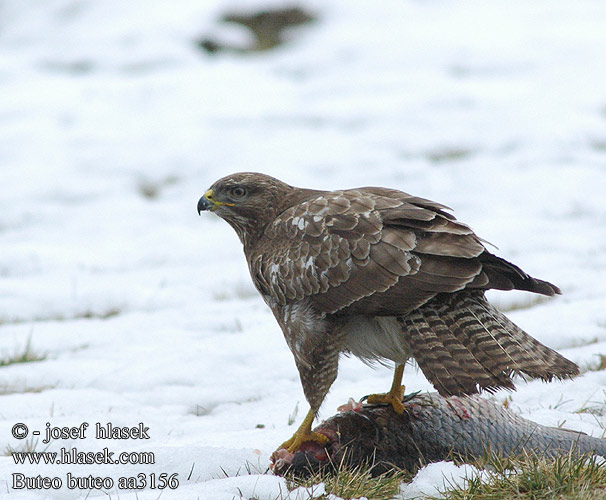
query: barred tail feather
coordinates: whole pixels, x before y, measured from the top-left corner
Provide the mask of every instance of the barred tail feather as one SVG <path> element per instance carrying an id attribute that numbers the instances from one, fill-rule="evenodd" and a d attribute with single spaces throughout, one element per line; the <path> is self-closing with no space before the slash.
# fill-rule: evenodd
<path id="1" fill-rule="evenodd" d="M 493 392 L 501 388 L 515 389 L 511 377 L 515 374 L 523 374 L 550 382 L 553 378 L 563 379 L 578 375 L 578 366 L 531 337 L 485 300 L 483 291 L 463 291 L 437 297 L 401 319 L 403 330 L 411 353 L 428 379 L 442 396 L 474 394 L 482 390 Z"/>

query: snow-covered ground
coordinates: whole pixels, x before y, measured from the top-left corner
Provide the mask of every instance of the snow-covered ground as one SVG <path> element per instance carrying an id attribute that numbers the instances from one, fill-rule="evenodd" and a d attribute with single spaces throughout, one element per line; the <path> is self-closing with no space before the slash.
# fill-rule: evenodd
<path id="1" fill-rule="evenodd" d="M 243 44 L 248 34 L 216 21 L 224 10 L 272 5 L 262 1 L 156 0 L 8 0 L 0 3 L 0 359 L 22 351 L 30 338 L 33 351 L 47 358 L 0 368 L 0 498 L 107 498 L 105 491 L 66 488 L 66 474 L 114 479 L 110 499 L 198 498 L 215 499 L 288 497 L 283 479 L 266 474 L 272 450 L 292 433 L 307 410 L 293 361 L 275 321 L 252 286 L 237 237 L 228 225 L 210 214 L 196 215 L 196 201 L 214 180 L 233 171 L 262 171 L 296 185 L 326 189 L 372 185 L 390 186 L 444 203 L 508 258 L 533 275 L 559 284 L 564 296 L 534 304 L 529 293 L 491 293 L 490 298 L 531 334 L 584 367 L 595 365 L 606 344 L 606 3 L 587 0 L 484 1 L 412 0 L 300 2 L 318 14 L 319 21 L 292 32 L 292 42 L 274 51 L 250 55 L 202 53 L 194 42 L 205 34 Z M 569 427 L 601 437 L 606 423 L 606 371 L 590 371 L 566 383 L 519 382 L 510 408 L 539 423 Z M 35 450 L 153 451 L 156 465 L 16 465 L 5 449 L 25 446 L 10 433 L 16 422 L 42 433 Z M 344 359 L 336 382 L 321 411 L 326 418 L 346 399 L 389 388 L 389 369 L 371 370 L 356 359 Z M 178 489 L 130 491 L 117 489 L 118 477 L 178 473 Z M 94 440 L 93 429 L 94 423 L 149 427 L 149 439 Z M 444 484 L 443 474 L 458 473 L 451 464 L 437 464 L 423 471 L 402 495 L 410 497 Z M 61 490 L 13 490 L 13 474 L 62 478 Z M 60 439 L 42 444 L 46 422 L 55 428 L 90 423 L 85 439 Z M 431 389 L 421 373 L 409 366 L 404 378 L 409 390 Z M 287 498 L 304 498 L 322 493 L 321 485 L 312 492 L 299 490 Z"/>

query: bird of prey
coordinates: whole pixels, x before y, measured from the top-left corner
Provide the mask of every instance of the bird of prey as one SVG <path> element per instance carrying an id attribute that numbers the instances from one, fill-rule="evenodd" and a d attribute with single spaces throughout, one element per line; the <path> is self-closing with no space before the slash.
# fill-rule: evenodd
<path id="1" fill-rule="evenodd" d="M 522 331 L 484 298 L 485 289 L 522 290 L 550 296 L 561 293 L 554 284 L 531 277 L 515 265 L 489 252 L 470 227 L 456 220 L 446 206 L 393 189 L 369 187 L 328 192 L 294 187 L 267 175 L 256 173 L 237 173 L 217 180 L 198 202 L 198 212 L 210 210 L 232 226 L 240 238 L 254 285 L 274 314 L 294 358 L 310 410 L 296 433 L 281 446 L 293 452 L 306 440 L 325 444 L 326 436 L 312 432 L 311 425 L 337 373 L 339 355 L 354 355 L 366 362 L 396 363 L 392 387 L 387 393 L 368 396 L 369 404 L 389 403 L 396 412 L 402 412 L 402 376 L 405 363 L 412 358 L 442 396 L 472 394 L 482 391 L 494 392 L 500 388 L 513 389 L 512 375 L 521 374 L 547 381 L 571 377 L 579 373 L 578 366 Z"/>

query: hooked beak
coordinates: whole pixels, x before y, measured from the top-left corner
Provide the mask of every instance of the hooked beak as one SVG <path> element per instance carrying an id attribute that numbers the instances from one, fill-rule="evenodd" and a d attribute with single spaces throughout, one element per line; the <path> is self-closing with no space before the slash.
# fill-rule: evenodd
<path id="1" fill-rule="evenodd" d="M 198 214 L 200 215 L 202 211 L 206 211 L 211 209 L 213 207 L 213 203 L 211 202 L 212 196 L 212 190 L 208 190 L 200 199 L 198 202 L 197 207 Z M 210 198 L 209 200 L 209 196 L 210 194 Z"/>
<path id="2" fill-rule="evenodd" d="M 210 189 L 202 196 L 198 202 L 197 207 L 198 212 L 200 215 L 202 211 L 212 211 L 219 206 L 234 206 L 234 203 L 221 202 L 214 199 L 213 189 Z"/>

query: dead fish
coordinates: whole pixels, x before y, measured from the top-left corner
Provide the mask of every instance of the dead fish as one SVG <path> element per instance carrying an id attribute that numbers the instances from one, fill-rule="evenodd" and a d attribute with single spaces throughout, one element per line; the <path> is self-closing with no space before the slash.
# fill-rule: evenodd
<path id="1" fill-rule="evenodd" d="M 413 472 L 425 464 L 449 459 L 455 456 L 465 459 L 480 458 L 490 452 L 505 456 L 535 453 L 549 458 L 568 453 L 606 455 L 606 439 L 594 438 L 580 432 L 544 426 L 520 417 L 502 406 L 477 396 L 443 398 L 436 393 L 410 395 L 404 401 L 405 412 L 398 414 L 389 406 L 369 406 L 351 403 L 341 412 L 321 423 L 314 431 L 326 435 L 330 442 L 324 447 L 316 443 L 305 443 L 293 454 L 282 448 L 272 455 L 274 473 L 281 475 L 290 472 L 297 476 L 307 476 L 327 467 L 369 465 L 374 476 L 396 469 L 404 469 Z"/>

